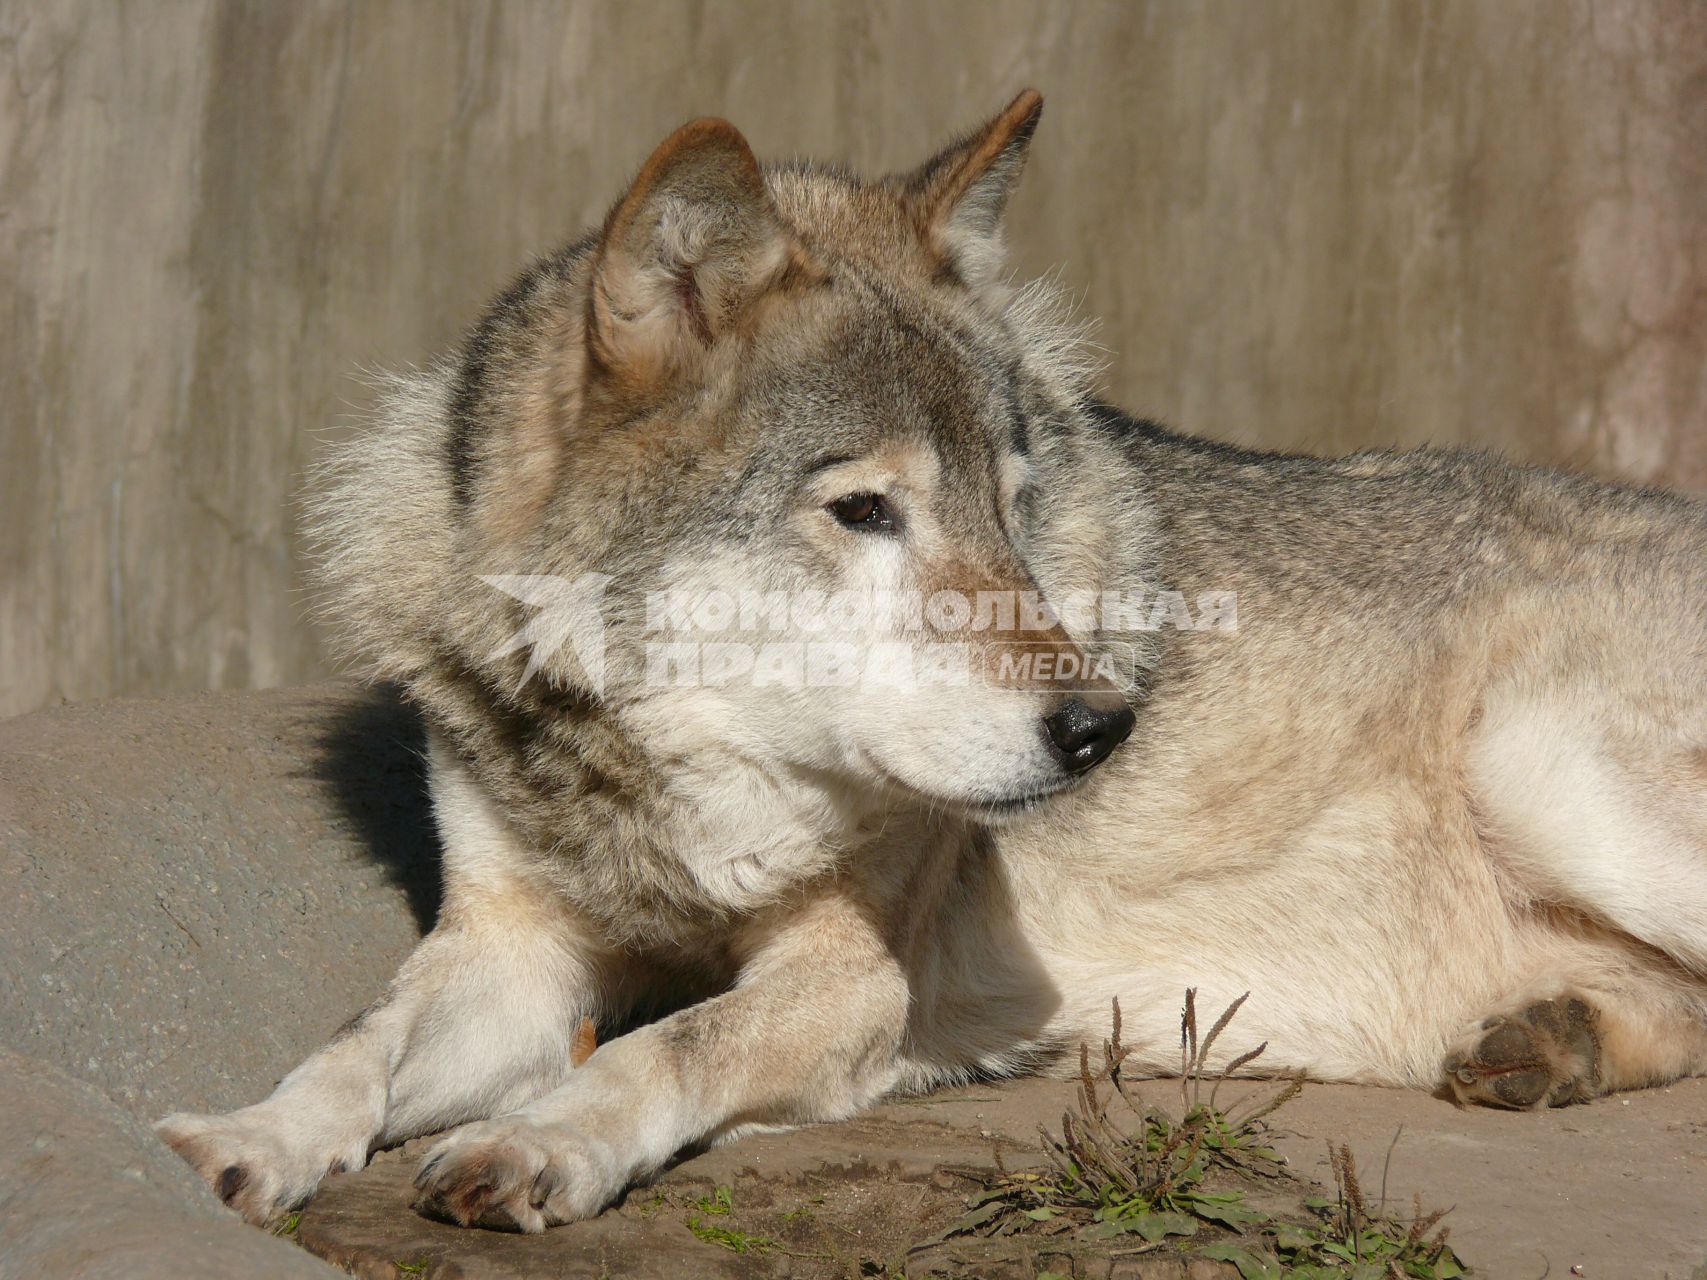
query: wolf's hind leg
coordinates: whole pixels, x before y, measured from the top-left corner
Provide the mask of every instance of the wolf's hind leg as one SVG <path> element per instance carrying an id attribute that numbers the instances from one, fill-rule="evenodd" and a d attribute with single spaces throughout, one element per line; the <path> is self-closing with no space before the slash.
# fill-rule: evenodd
<path id="1" fill-rule="evenodd" d="M 1603 726 L 1608 716 L 1566 715 L 1562 707 L 1535 696 L 1506 697 L 1490 707 L 1468 741 L 1467 774 L 1473 800 L 1495 857 L 1530 897 L 1571 906 L 1662 951 L 1707 981 L 1707 748 L 1661 732 L 1615 734 Z"/>
<path id="2" fill-rule="evenodd" d="M 1614 940 L 1618 957 L 1533 986 L 1468 1027 L 1443 1062 L 1447 1086 L 1458 1100 L 1525 1109 L 1566 1103 L 1621 1089 L 1650 1086 L 1707 1070 L 1707 749 L 1707 724 L 1687 731 L 1693 713 L 1643 717 L 1644 697 L 1629 694 L 1616 700 L 1592 686 L 1567 690 L 1548 680 L 1494 692 L 1466 741 L 1466 779 L 1490 857 L 1511 882 L 1515 897 L 1565 908 Z"/>
<path id="3" fill-rule="evenodd" d="M 1516 1109 L 1536 1109 L 1584 1101 L 1608 1092 L 1659 1084 L 1707 1069 L 1707 998 L 1689 979 L 1642 975 L 1624 984 L 1557 984 L 1536 988 L 1503 1004 L 1470 1026 L 1446 1054 L 1443 1070 L 1446 1087 L 1458 1102 Z"/>
<path id="4" fill-rule="evenodd" d="M 253 1222 L 265 1222 L 305 1201 L 328 1172 L 363 1167 L 372 1147 L 515 1109 L 559 1086 L 568 1073 L 571 1039 L 581 1017 L 603 1011 L 597 951 L 588 931 L 542 887 L 501 856 L 507 833 L 465 776 L 446 772 L 435 755 L 434 789 L 447 851 L 447 893 L 441 924 L 404 963 L 387 996 L 289 1074 L 266 1100 L 223 1116 L 172 1114 L 156 1130 L 226 1201 Z"/>

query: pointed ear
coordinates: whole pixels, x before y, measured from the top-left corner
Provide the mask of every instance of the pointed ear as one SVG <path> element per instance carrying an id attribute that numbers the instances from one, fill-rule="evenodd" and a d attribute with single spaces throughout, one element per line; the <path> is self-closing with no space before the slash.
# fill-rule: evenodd
<path id="1" fill-rule="evenodd" d="M 1010 194 L 1024 165 L 1029 144 L 1041 116 L 1042 96 L 1027 88 L 988 124 L 952 144 L 900 182 L 921 234 L 946 265 L 973 290 L 985 290 L 997 285 L 1004 260 L 1002 218 Z"/>
<path id="2" fill-rule="evenodd" d="M 742 309 L 787 272 L 797 252 L 775 209 L 756 159 L 742 134 L 725 120 L 700 118 L 681 127 L 657 148 L 606 220 L 592 268 L 586 331 L 591 370 L 635 383 L 649 383 L 678 371 L 729 329 Z"/>

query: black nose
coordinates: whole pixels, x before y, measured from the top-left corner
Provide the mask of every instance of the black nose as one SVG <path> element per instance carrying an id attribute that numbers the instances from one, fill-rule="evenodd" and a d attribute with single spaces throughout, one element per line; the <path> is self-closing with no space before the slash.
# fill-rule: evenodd
<path id="1" fill-rule="evenodd" d="M 1123 701 L 1103 708 L 1093 707 L 1077 697 L 1071 697 L 1044 720 L 1047 733 L 1064 767 L 1072 773 L 1083 772 L 1097 765 L 1128 737 L 1135 723 L 1134 713 Z"/>

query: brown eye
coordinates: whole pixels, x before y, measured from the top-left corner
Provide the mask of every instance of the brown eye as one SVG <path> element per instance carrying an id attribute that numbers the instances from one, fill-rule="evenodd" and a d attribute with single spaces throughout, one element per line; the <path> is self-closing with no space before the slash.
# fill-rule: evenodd
<path id="1" fill-rule="evenodd" d="M 885 499 L 880 495 L 868 493 L 856 493 L 843 496 L 828 504 L 827 509 L 845 526 L 863 531 L 886 532 L 893 529 L 895 523 Z"/>

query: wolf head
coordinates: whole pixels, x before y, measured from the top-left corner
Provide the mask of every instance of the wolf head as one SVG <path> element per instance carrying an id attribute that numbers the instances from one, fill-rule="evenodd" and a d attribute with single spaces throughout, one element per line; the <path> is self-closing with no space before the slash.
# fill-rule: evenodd
<path id="1" fill-rule="evenodd" d="M 526 700 L 528 683 L 574 692 L 577 705 L 618 724 L 651 755 L 688 764 L 730 756 L 871 791 L 994 815 L 1024 808 L 1086 776 L 1131 730 L 1130 658 L 1109 665 L 1095 633 L 1067 630 L 1050 609 L 1063 595 L 1101 592 L 1143 515 L 1112 486 L 1111 442 L 1086 426 L 1087 360 L 1050 289 L 1012 290 L 1003 275 L 1002 217 L 1042 112 L 1031 91 L 909 173 L 871 182 L 816 164 L 761 167 L 741 134 L 724 120 L 694 120 L 661 143 L 596 233 L 530 269 L 491 309 L 456 364 L 404 387 L 391 418 L 430 416 L 440 429 L 344 457 L 318 508 L 333 578 L 381 674 L 412 682 L 453 653 L 501 696 Z M 590 681 L 582 645 L 522 653 L 533 603 L 473 584 L 493 574 L 598 582 L 599 675 Z"/>

